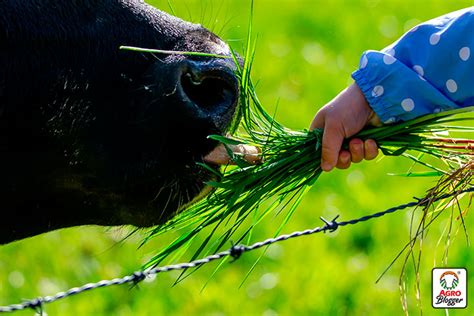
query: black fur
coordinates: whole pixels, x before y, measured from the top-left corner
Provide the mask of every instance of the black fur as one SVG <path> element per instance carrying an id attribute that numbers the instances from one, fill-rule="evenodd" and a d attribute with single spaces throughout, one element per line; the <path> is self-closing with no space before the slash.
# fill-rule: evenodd
<path id="1" fill-rule="evenodd" d="M 2 0 L 0 7 L 0 244 L 58 228 L 85 224 L 150 226 L 162 223 L 200 192 L 209 176 L 194 164 L 215 145 L 205 138 L 209 134 L 225 132 L 233 116 L 237 97 L 236 82 L 230 61 L 205 58 L 190 58 L 174 55 L 153 55 L 119 50 L 119 46 L 124 45 L 163 49 L 229 54 L 227 46 L 213 34 L 198 25 L 188 23 L 157 10 L 141 1 L 123 0 Z M 195 91 L 192 83 L 203 81 L 206 76 L 208 85 L 196 85 L 203 92 Z"/>

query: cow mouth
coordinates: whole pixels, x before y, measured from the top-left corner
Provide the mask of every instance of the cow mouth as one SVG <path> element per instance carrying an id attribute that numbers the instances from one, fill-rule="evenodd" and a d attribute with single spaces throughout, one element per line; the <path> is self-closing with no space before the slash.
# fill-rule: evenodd
<path id="1" fill-rule="evenodd" d="M 130 164 L 123 164 L 123 174 L 127 173 L 127 177 L 117 191 L 123 194 L 123 203 L 134 210 L 121 215 L 122 221 L 140 227 L 144 227 L 162 224 L 195 203 L 204 198 L 214 190 L 205 183 L 217 178 L 216 174 L 198 165 L 199 162 L 207 162 L 217 173 L 223 161 L 208 159 L 208 154 L 220 149 L 217 142 L 206 137 L 212 134 L 225 135 L 232 125 L 237 123 L 238 115 L 236 115 L 240 92 L 238 79 L 235 74 L 235 66 L 232 60 L 222 59 L 212 60 L 186 60 L 168 69 L 166 81 L 165 93 L 159 94 L 157 104 L 173 104 L 173 107 L 159 108 L 164 110 L 153 117 L 168 117 L 161 124 L 149 125 L 153 135 L 158 135 L 165 145 L 160 145 L 167 150 L 151 151 L 148 156 L 139 157 L 139 162 L 134 165 L 135 169 L 130 172 Z M 150 136 L 150 143 L 155 145 L 155 138 Z"/>

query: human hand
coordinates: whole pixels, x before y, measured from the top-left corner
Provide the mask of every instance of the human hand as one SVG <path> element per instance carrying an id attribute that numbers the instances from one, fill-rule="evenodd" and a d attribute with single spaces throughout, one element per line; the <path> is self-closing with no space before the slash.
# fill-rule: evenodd
<path id="1" fill-rule="evenodd" d="M 310 126 L 310 130 L 317 128 L 324 128 L 322 143 L 322 153 L 321 168 L 325 171 L 329 171 L 336 167 L 340 169 L 347 169 L 351 164 L 351 162 L 358 163 L 364 159 L 371 160 L 375 158 L 378 154 L 378 147 L 375 141 L 370 139 L 365 141 L 356 138 L 349 141 L 349 150 L 341 149 L 344 139 L 352 136 L 359 132 L 362 128 L 368 125 L 378 126 L 382 125 L 378 117 L 368 104 L 360 88 L 354 83 L 342 92 L 327 104 L 317 113 Z"/>

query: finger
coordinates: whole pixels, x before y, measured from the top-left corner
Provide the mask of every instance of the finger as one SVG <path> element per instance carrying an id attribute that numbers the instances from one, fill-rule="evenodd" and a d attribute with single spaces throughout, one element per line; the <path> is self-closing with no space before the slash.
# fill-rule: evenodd
<path id="1" fill-rule="evenodd" d="M 371 139 L 369 139 L 364 142 L 365 159 L 368 160 L 372 160 L 377 157 L 378 153 L 379 152 L 378 147 L 375 141 Z"/>
<path id="2" fill-rule="evenodd" d="M 349 148 L 352 162 L 357 163 L 361 162 L 364 158 L 364 142 L 360 139 L 352 139 L 349 143 Z"/>
<path id="3" fill-rule="evenodd" d="M 311 124 L 309 129 L 312 130 L 316 129 L 317 128 L 323 128 L 325 124 L 325 112 L 324 110 L 320 110 L 315 116 Z"/>
<path id="4" fill-rule="evenodd" d="M 336 165 L 337 168 L 340 169 L 346 169 L 350 167 L 351 163 L 351 153 L 346 150 L 341 150 L 341 151 L 339 154 L 338 161 Z"/>
<path id="5" fill-rule="evenodd" d="M 331 120 L 326 120 L 324 130 L 322 141 L 322 157 L 321 168 L 325 171 L 329 171 L 333 169 L 336 165 L 338 161 L 339 154 L 344 138 L 343 130 L 338 124 L 334 124 Z"/>

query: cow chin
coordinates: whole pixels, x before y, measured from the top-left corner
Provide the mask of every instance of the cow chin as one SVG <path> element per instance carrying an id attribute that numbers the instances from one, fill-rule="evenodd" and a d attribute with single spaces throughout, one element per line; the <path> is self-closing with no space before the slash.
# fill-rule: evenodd
<path id="1" fill-rule="evenodd" d="M 142 187 L 135 187 L 120 198 L 122 202 L 116 213 L 119 224 L 130 224 L 139 227 L 148 227 L 163 224 L 190 206 L 198 202 L 212 192 L 213 188 L 205 183 L 215 179 L 215 175 L 197 165 L 187 165 L 181 172 L 177 172 L 172 176 L 160 179 L 159 183 L 149 185 Z M 214 167 L 218 171 L 218 167 Z"/>

